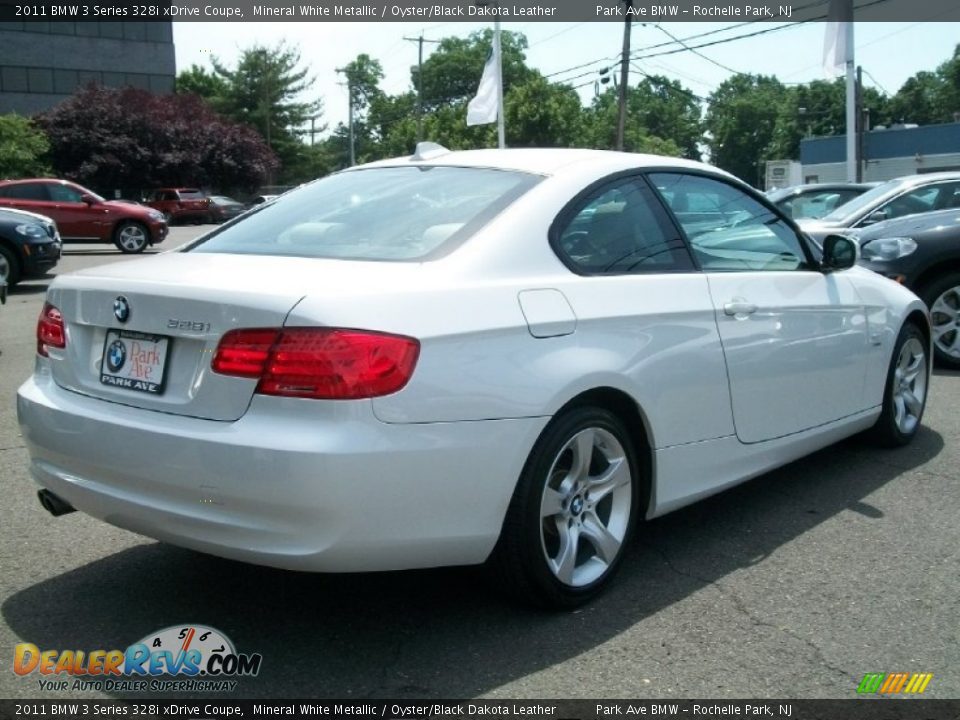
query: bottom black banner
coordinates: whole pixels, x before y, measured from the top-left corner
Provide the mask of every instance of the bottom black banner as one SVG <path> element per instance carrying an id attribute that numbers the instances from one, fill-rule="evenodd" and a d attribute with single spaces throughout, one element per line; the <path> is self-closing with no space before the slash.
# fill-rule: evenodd
<path id="1" fill-rule="evenodd" d="M 771 718 L 775 720 L 960 720 L 960 700 L 871 698 L 843 700 L 703 700 L 657 701 L 624 699 L 530 700 L 356 701 L 318 700 L 185 700 L 153 699 L 133 701 L 111 700 L 0 700 L 0 718 L 100 718 L 104 717 L 151 718 L 182 718 L 186 720 L 220 720 L 226 718 L 335 718 L 401 720 L 419 720 L 423 718 L 462 718 L 473 720 L 489 717 L 561 720 L 609 720 L 613 718 L 659 718 L 738 719 Z"/>

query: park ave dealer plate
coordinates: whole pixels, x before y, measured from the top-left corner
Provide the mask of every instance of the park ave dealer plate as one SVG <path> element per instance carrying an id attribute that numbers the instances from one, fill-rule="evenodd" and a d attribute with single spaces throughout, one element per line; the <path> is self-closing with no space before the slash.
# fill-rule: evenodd
<path id="1" fill-rule="evenodd" d="M 169 337 L 119 330 L 108 330 L 105 341 L 101 366 L 100 380 L 102 384 L 153 394 L 162 394 L 164 387 L 165 371 L 169 342 Z"/>

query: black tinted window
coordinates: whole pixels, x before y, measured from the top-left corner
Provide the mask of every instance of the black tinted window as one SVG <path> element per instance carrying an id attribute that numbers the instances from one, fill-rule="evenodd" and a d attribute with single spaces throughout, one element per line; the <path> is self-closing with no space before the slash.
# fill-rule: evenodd
<path id="1" fill-rule="evenodd" d="M 37 183 L 23 183 L 9 186 L 3 189 L 3 196 L 8 198 L 15 199 L 41 201 L 45 201 L 49 200 L 46 188 L 43 184 Z"/>
<path id="2" fill-rule="evenodd" d="M 692 262 L 682 240 L 659 208 L 649 188 L 636 179 L 627 178 L 601 188 L 587 198 L 562 225 L 557 236 L 556 249 L 564 260 L 577 271 L 592 274 L 601 273 L 618 274 L 636 272 L 666 272 L 693 269 Z"/>

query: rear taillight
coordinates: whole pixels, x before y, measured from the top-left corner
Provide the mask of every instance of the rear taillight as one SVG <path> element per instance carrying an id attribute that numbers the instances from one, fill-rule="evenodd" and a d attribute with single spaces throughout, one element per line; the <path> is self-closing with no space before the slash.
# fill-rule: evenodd
<path id="1" fill-rule="evenodd" d="M 222 337 L 212 362 L 212 369 L 220 374 L 259 379 L 256 393 L 268 395 L 322 399 L 355 399 L 377 397 L 398 391 L 410 380 L 419 354 L 419 341 L 409 337 L 359 330 L 320 328 L 284 328 L 280 329 L 243 329 L 230 331 Z"/>
<path id="2" fill-rule="evenodd" d="M 48 356 L 47 348 L 65 348 L 66 344 L 65 328 L 61 312 L 53 305 L 45 302 L 38 321 L 36 333 L 37 337 L 37 353 L 44 357 Z"/>

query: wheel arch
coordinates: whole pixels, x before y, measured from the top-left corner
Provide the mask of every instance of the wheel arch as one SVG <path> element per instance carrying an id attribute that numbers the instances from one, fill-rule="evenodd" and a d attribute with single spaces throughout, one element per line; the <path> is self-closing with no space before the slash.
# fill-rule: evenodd
<path id="1" fill-rule="evenodd" d="M 653 502 L 655 463 L 653 435 L 649 419 L 635 399 L 622 390 L 608 386 L 600 386 L 579 393 L 564 404 L 553 417 L 557 417 L 567 410 L 578 407 L 597 407 L 608 410 L 626 425 L 638 465 L 640 485 L 639 489 L 641 518 L 646 516 Z"/>
<path id="2" fill-rule="evenodd" d="M 918 295 L 924 293 L 931 284 L 944 274 L 953 273 L 960 273 L 960 257 L 951 257 L 942 260 L 924 270 L 917 278 L 913 284 Z"/>

